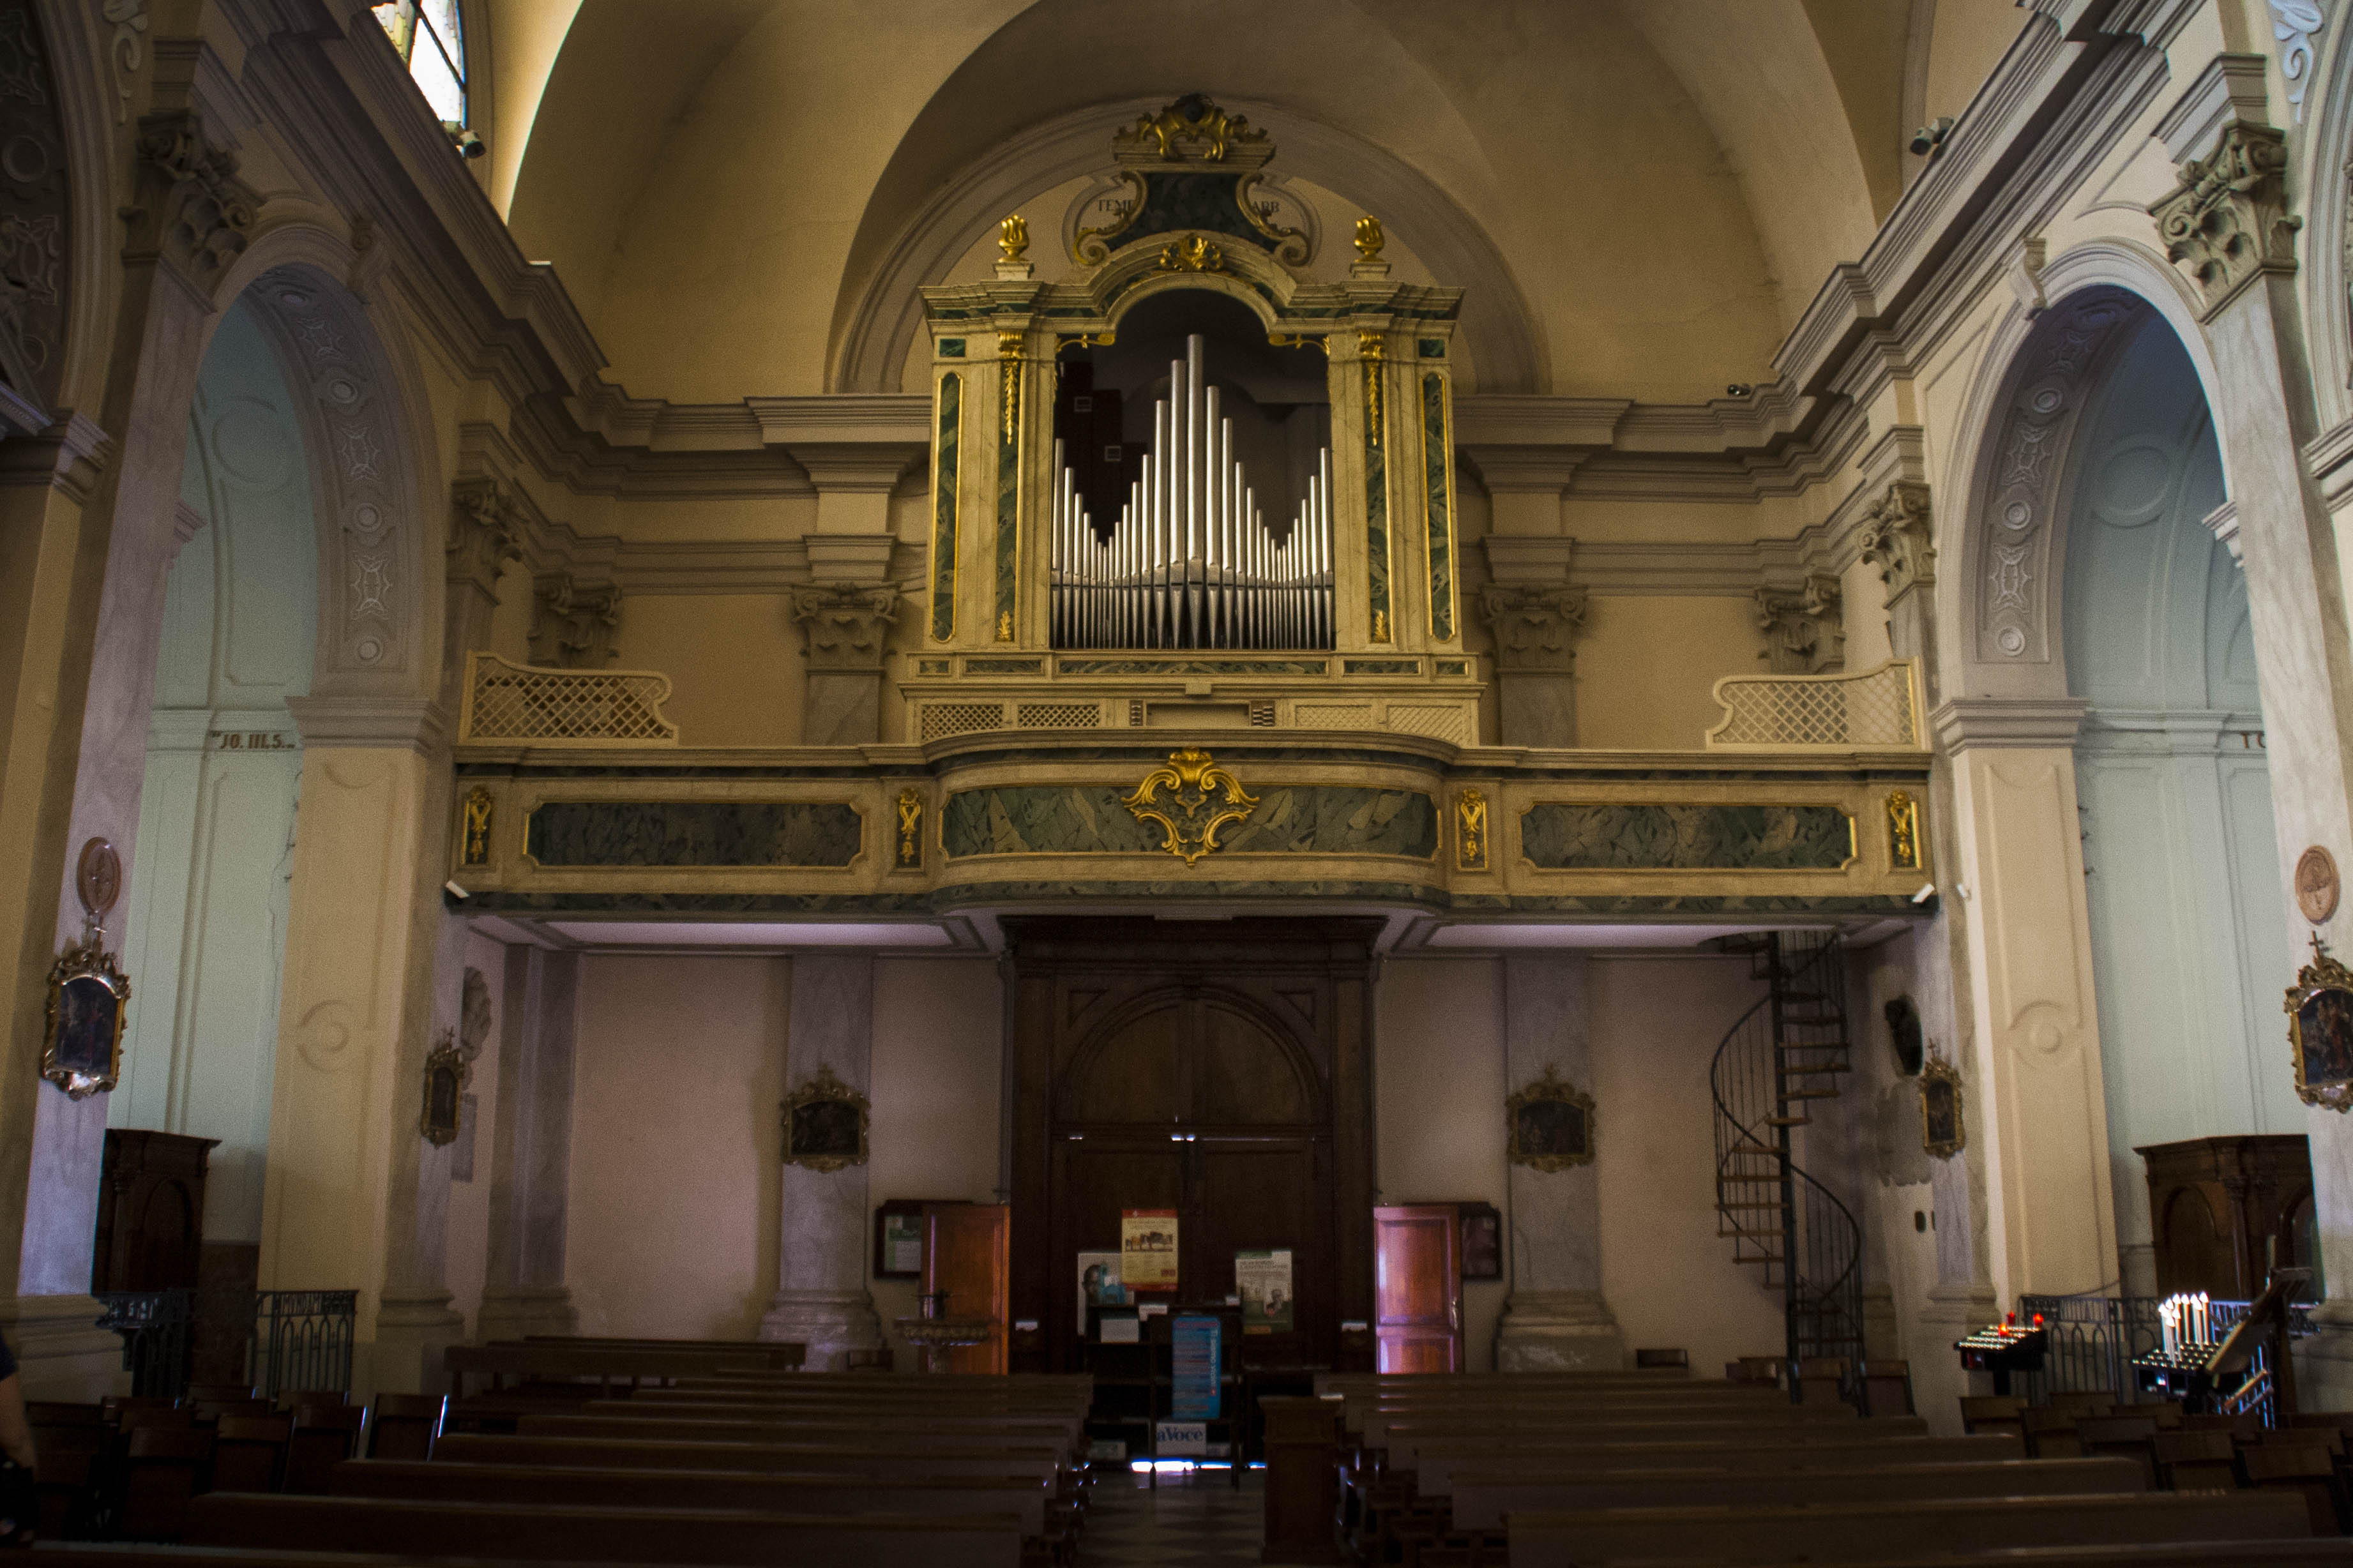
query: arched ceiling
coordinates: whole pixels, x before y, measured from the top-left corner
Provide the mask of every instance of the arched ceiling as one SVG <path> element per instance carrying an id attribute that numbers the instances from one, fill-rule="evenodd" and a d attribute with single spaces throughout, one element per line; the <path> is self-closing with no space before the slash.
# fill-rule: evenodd
<path id="1" fill-rule="evenodd" d="M 554 261 L 630 393 L 691 402 L 846 389 L 898 359 L 853 341 L 949 267 L 994 217 L 1111 160 L 1107 135 L 1090 154 L 1081 141 L 1142 104 L 1199 90 L 1247 110 L 1279 148 L 1272 166 L 1380 213 L 1439 282 L 1461 284 L 1528 343 L 1523 355 L 1482 355 L 1482 370 L 1508 389 L 1690 402 L 1763 375 L 1773 349 L 1835 263 L 1858 256 L 1903 186 L 1903 91 L 1912 33 L 1938 9 L 1985 9 L 1998 0 L 1459 0 L 1198 1 L 1185 7 L 1139 7 L 1128 0 L 904 0 L 885 8 L 820 0 L 582 0 L 545 79 L 515 178 L 510 221 L 529 255 Z M 1337 277 L 1349 258 L 1335 235 L 1309 270 Z M 1060 212 L 1028 215 L 1048 244 Z"/>

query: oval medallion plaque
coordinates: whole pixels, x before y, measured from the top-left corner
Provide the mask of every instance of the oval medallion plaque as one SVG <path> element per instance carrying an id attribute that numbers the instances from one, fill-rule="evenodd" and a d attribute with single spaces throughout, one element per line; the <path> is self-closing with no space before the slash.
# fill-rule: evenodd
<path id="1" fill-rule="evenodd" d="M 2299 909 L 2309 922 L 2317 925 L 2328 921 L 2337 909 L 2340 894 L 2339 875 L 2333 858 L 2326 848 L 2316 845 L 2307 848 L 2297 860 L 2294 876 L 2295 897 Z"/>
<path id="2" fill-rule="evenodd" d="M 77 864 L 76 884 L 78 893 L 91 923 L 102 923 L 119 897 L 121 884 L 121 870 L 119 854 L 106 838 L 94 837 L 85 843 Z"/>

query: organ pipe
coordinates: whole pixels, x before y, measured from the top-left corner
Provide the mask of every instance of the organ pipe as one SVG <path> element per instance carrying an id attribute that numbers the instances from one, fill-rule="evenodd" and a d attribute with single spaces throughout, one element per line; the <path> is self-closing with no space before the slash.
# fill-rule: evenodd
<path id="1" fill-rule="evenodd" d="M 1332 647 L 1335 627 L 1331 454 L 1326 446 L 1285 533 L 1278 539 L 1234 450 L 1232 421 L 1222 414 L 1219 390 L 1205 382 L 1203 339 L 1192 335 L 1183 359 L 1170 362 L 1170 395 L 1154 405 L 1151 444 L 1124 506 L 1106 536 L 1087 510 L 1060 440 L 1055 443 L 1050 521 L 1051 630 L 1056 647 L 1326 648 Z"/>

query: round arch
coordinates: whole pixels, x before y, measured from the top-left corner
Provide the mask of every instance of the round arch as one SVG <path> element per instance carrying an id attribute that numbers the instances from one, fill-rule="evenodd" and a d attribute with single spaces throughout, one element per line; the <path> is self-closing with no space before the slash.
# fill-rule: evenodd
<path id="1" fill-rule="evenodd" d="M 2213 361 L 2186 281 L 2153 250 L 2115 239 L 2078 247 L 2047 266 L 2039 277 L 2048 305 L 2014 304 L 1995 328 L 1964 405 L 1961 429 L 1980 433 L 1974 446 L 1959 445 L 1935 493 L 1961 499 L 1958 507 L 1936 509 L 1957 526 L 1938 529 L 1943 574 L 1940 641 L 1946 691 L 2002 697 L 2062 699 L 2069 692 L 2056 617 L 2065 552 L 2066 504 L 2074 437 L 2109 358 L 2137 323 L 2155 313 L 2170 328 L 2194 366 L 2219 433 L 2228 417 Z M 2228 442 L 2223 442 L 2225 488 L 2229 489 Z"/>
<path id="2" fill-rule="evenodd" d="M 1073 1115 L 1069 1095 L 1088 1086 L 1106 1064 L 1108 1056 L 1132 1038 L 1138 1027 L 1157 1017 L 1175 1016 L 1180 1018 L 1192 1007 L 1229 1014 L 1274 1046 L 1304 1111 L 1300 1117 L 1282 1119 L 1284 1126 L 1314 1126 L 1329 1122 L 1328 1096 L 1314 1061 L 1289 1022 L 1245 993 L 1214 985 L 1175 985 L 1160 987 L 1137 994 L 1101 1020 L 1073 1051 L 1053 1086 L 1051 1117 L 1056 1121 L 1092 1121 L 1097 1119 Z M 1181 1022 L 1179 1040 L 1169 1042 L 1176 1049 L 1184 1048 Z"/>
<path id="3" fill-rule="evenodd" d="M 842 392 L 893 392 L 923 319 L 922 286 L 944 280 L 955 261 L 1023 202 L 1071 180 L 1104 171 L 1112 133 L 1161 107 L 1159 100 L 1133 100 L 1068 113 L 972 161 L 915 211 L 870 273 L 845 279 L 828 358 L 828 384 Z M 1469 215 L 1422 174 L 1376 145 L 1287 108 L 1240 97 L 1220 103 L 1260 122 L 1282 125 L 1282 171 L 1353 196 L 1413 243 L 1416 253 L 1443 284 L 1465 289 L 1461 333 L 1482 391 L 1541 392 L 1551 386 L 1546 341 L 1500 250 Z M 884 224 L 890 216 L 870 205 L 865 223 Z"/>

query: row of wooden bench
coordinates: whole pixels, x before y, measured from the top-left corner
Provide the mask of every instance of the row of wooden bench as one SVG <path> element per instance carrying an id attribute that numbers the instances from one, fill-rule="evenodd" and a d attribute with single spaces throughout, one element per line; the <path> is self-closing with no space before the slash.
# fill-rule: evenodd
<path id="1" fill-rule="evenodd" d="M 1768 1384 L 1694 1380 L 1650 1371 L 1488 1377 L 1326 1377 L 1318 1386 L 1335 1410 L 1340 1527 L 1366 1558 L 1421 1568 L 1585 1568 L 1646 1558 L 1744 1563 L 1906 1562 L 2068 1550 L 2067 1562 L 2149 1565 L 2184 1562 L 2353 1563 L 2353 1542 L 2315 1536 L 2324 1520 L 2300 1490 L 2159 1491 L 2155 1466 L 2132 1454 L 2032 1459 L 2019 1432 L 1934 1437 L 1917 1417 L 1862 1418 L 1852 1405 L 1796 1405 Z"/>

